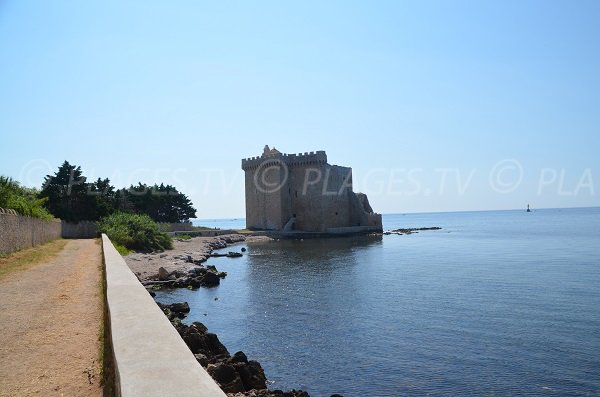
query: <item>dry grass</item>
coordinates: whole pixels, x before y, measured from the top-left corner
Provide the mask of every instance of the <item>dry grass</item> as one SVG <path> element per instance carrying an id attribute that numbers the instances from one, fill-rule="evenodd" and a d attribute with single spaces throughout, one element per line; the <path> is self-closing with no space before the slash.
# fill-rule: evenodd
<path id="1" fill-rule="evenodd" d="M 42 261 L 50 259 L 62 251 L 67 243 L 67 240 L 59 239 L 34 247 L 25 249 L 0 257 L 0 279 L 13 272 L 25 269 Z"/>

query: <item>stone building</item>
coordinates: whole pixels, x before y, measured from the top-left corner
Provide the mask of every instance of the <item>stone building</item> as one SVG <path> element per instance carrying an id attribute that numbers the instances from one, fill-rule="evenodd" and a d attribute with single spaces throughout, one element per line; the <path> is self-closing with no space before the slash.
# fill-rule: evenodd
<path id="1" fill-rule="evenodd" d="M 298 232 L 328 233 L 335 234 L 371 232 L 382 232 L 381 215 L 373 212 L 365 194 L 352 192 L 352 168 L 327 164 L 327 153 L 321 151 L 299 154 L 286 154 L 265 146 L 262 156 L 242 159 L 242 168 L 245 172 L 246 227 L 255 230 L 272 230 L 291 233 Z"/>

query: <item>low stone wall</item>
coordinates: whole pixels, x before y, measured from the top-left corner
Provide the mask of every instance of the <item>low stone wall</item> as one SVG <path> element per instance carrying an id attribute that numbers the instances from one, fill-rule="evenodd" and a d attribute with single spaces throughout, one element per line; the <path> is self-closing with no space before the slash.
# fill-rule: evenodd
<path id="1" fill-rule="evenodd" d="M 0 253 L 8 253 L 42 244 L 61 237 L 61 224 L 60 220 L 53 220 L 49 221 L 31 217 L 19 215 L 13 210 L 0 209 Z"/>
<path id="2" fill-rule="evenodd" d="M 63 220 L 62 223 L 62 238 L 94 238 L 98 237 L 99 233 L 99 229 L 97 223 L 92 221 L 81 221 L 77 223 L 70 223 Z"/>
<path id="3" fill-rule="evenodd" d="M 106 279 L 106 296 L 115 373 L 115 388 L 118 396 L 199 396 L 226 397 L 224 393 L 198 362 L 164 314 L 128 267 L 107 236 L 102 234 Z"/>
<path id="4" fill-rule="evenodd" d="M 164 223 L 158 223 L 158 224 L 160 231 L 165 232 L 190 231 L 194 230 L 193 229 L 193 226 L 191 222 L 179 223 L 166 223 L 162 222 Z"/>

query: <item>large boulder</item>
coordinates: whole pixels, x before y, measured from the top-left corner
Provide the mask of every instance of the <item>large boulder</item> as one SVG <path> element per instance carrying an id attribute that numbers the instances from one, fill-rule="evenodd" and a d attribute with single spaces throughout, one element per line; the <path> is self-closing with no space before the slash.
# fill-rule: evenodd
<path id="1" fill-rule="evenodd" d="M 246 363 L 239 363 L 235 364 L 235 367 L 238 372 L 246 390 L 248 391 L 254 389 L 267 389 L 266 381 L 266 377 L 263 369 L 261 365 L 257 361 L 253 361 L 253 360 Z"/>
<path id="2" fill-rule="evenodd" d="M 157 304 L 162 310 L 167 317 L 172 321 L 176 319 L 181 319 L 185 318 L 187 314 L 190 310 L 189 306 L 187 302 L 168 304 L 162 304 L 158 301 Z"/>
<path id="3" fill-rule="evenodd" d="M 183 340 L 194 354 L 202 354 L 206 356 L 209 362 L 213 362 L 220 358 L 229 358 L 230 355 L 226 348 L 219 340 L 216 334 L 207 332 L 207 328 L 202 323 L 194 322 L 190 326 L 182 325 L 177 328 Z"/>
<path id="4" fill-rule="evenodd" d="M 158 272 L 158 279 L 161 281 L 165 281 L 169 278 L 170 274 L 164 267 L 159 267 Z"/>
<path id="5" fill-rule="evenodd" d="M 244 392 L 245 390 L 243 383 L 235 367 L 232 365 L 220 362 L 216 364 L 208 364 L 207 371 L 218 384 L 225 393 L 233 393 Z"/>
<path id="6" fill-rule="evenodd" d="M 220 278 L 218 274 L 211 272 L 206 272 L 203 277 L 202 275 L 201 281 L 202 285 L 207 287 L 211 287 L 218 286 L 220 283 L 221 276 Z"/>

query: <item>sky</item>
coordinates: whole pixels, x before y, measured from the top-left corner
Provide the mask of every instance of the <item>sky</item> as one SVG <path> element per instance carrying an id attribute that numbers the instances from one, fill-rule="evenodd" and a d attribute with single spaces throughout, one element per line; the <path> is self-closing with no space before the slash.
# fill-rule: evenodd
<path id="1" fill-rule="evenodd" d="M 31 187 L 40 187 L 45 175 L 54 173 L 64 160 L 80 166 L 88 179 L 108 177 L 117 188 L 141 183 L 171 183 L 191 198 L 201 219 L 244 217 L 244 182 L 240 159 L 260 155 L 265 144 L 287 153 L 326 150 L 329 163 L 353 167 L 354 190 L 367 193 L 374 209 L 381 213 L 456 211 L 531 208 L 600 206 L 600 1 L 557 1 L 299 1 L 60 1 L 0 0 L 0 173 Z"/>

